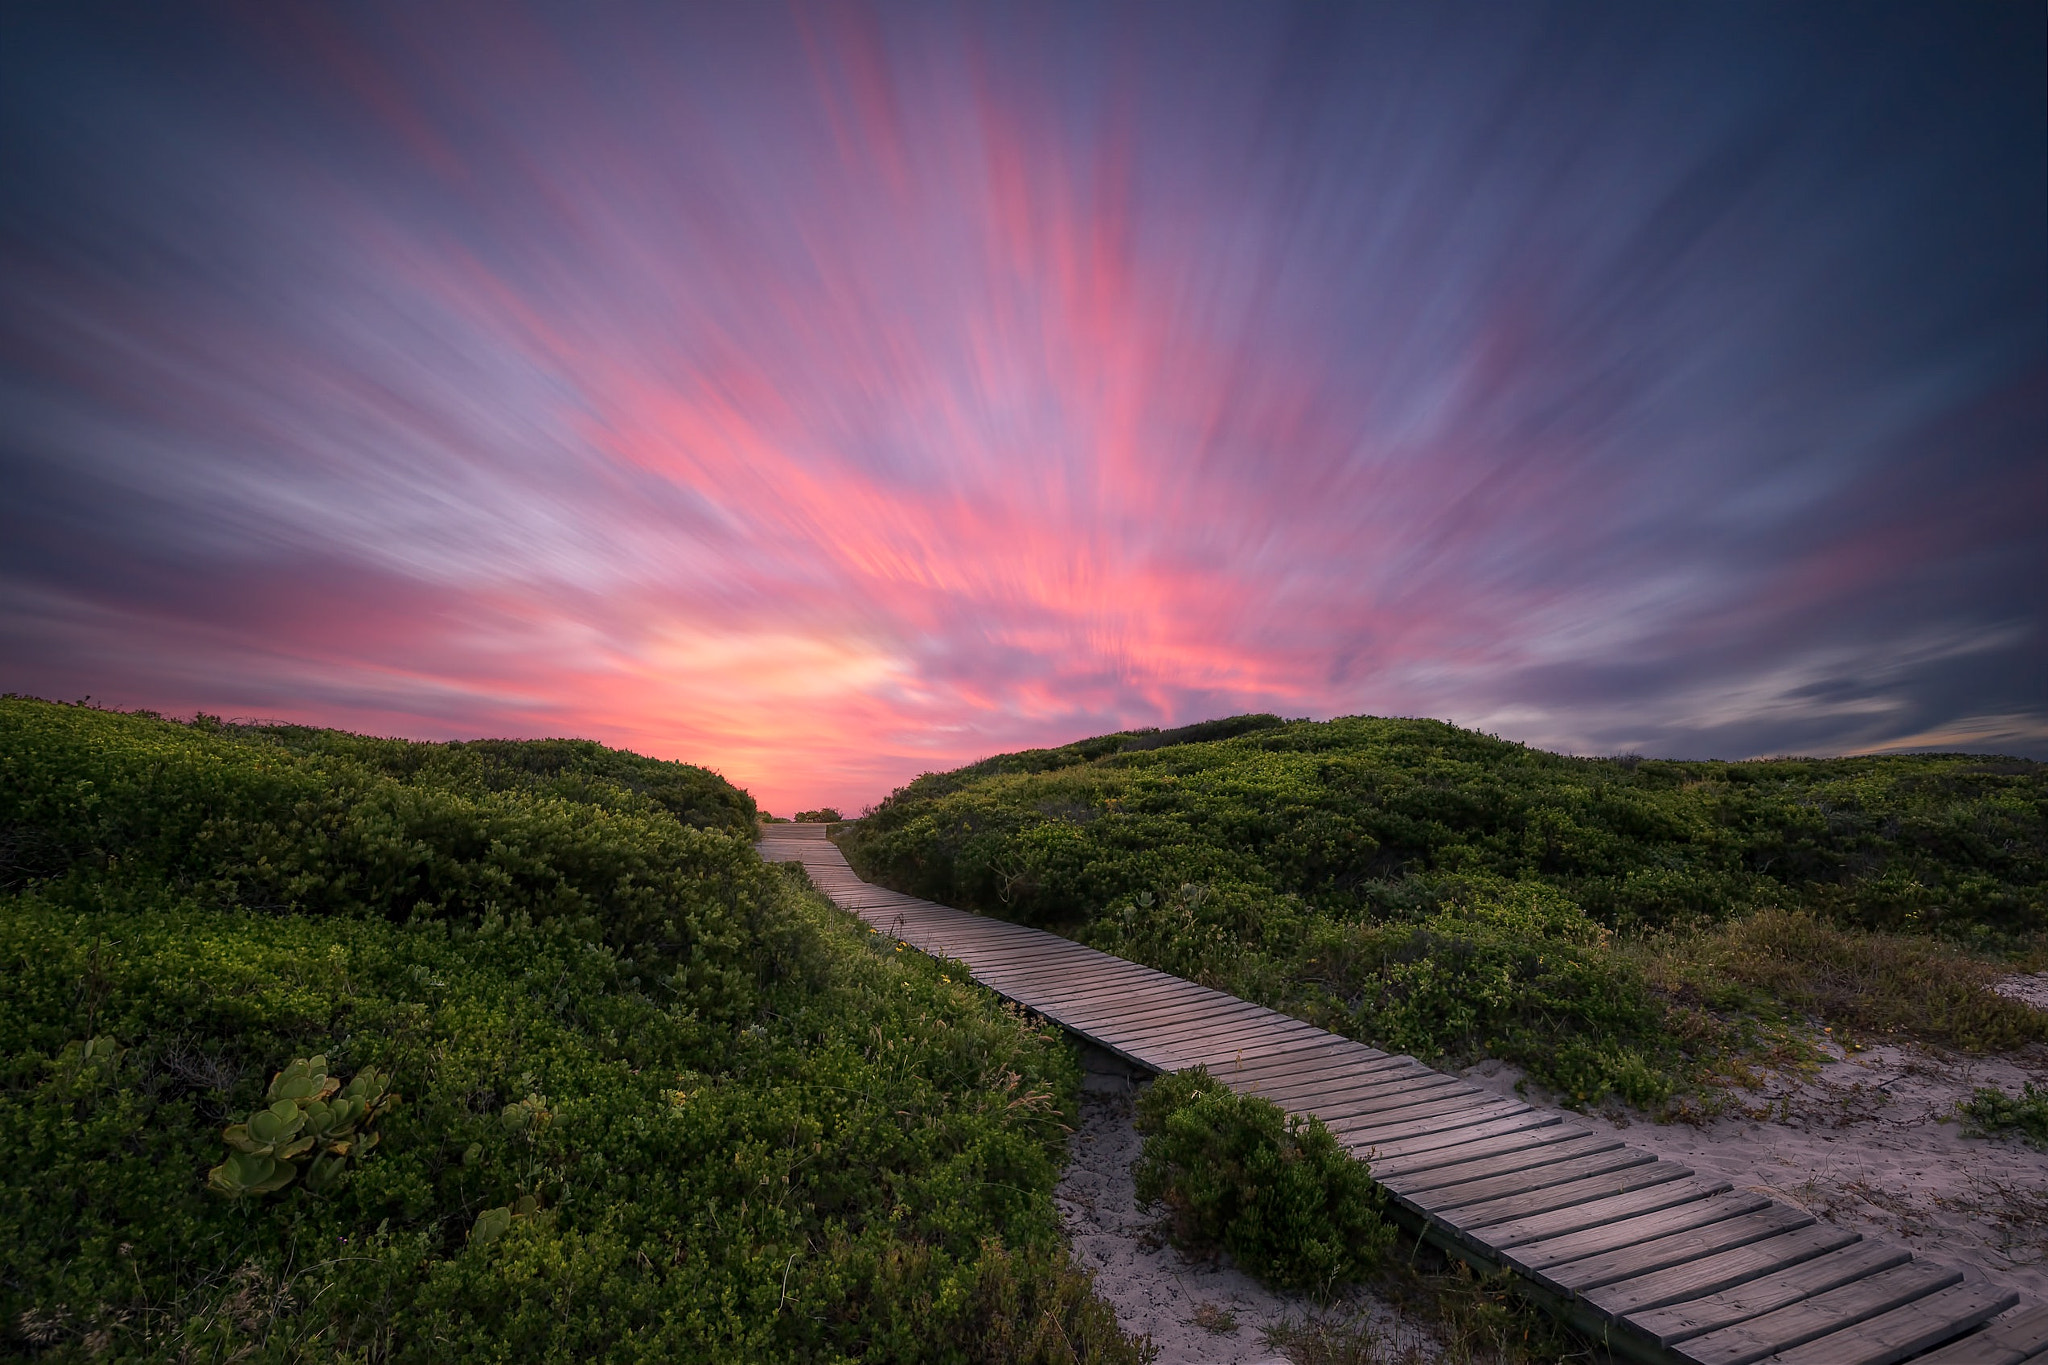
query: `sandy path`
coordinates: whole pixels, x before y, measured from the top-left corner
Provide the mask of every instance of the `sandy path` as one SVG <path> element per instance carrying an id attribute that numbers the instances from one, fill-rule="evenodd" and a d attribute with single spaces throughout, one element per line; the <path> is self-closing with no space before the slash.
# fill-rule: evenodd
<path id="1" fill-rule="evenodd" d="M 1571 1116 L 1574 1122 L 1618 1134 L 1630 1143 L 1802 1208 L 1827 1221 L 1903 1244 L 1932 1260 L 1986 1273 L 2033 1303 L 2048 1303 L 2048 1155 L 2014 1139 L 1968 1139 L 1952 1116 L 1954 1105 L 1984 1084 L 2017 1091 L 2024 1081 L 2048 1082 L 2048 1049 L 2000 1058 L 1957 1057 L 1908 1046 L 1878 1045 L 1844 1057 L 1840 1048 L 1813 1078 L 1776 1077 L 1762 1091 L 1740 1096 L 1751 1112 L 1704 1125 L 1631 1123 L 1624 1116 Z M 1489 1061 L 1462 1073 L 1475 1082 L 1512 1094 L 1519 1074 L 1506 1064 Z M 1532 1085 L 1523 1099 L 1546 1104 Z"/>

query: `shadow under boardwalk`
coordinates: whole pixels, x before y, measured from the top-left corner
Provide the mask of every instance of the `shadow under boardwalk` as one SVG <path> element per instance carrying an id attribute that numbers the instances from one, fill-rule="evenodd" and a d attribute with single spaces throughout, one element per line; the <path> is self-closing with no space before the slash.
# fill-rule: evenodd
<path id="1" fill-rule="evenodd" d="M 801 862 L 820 891 L 882 932 L 931 955 L 959 961 L 988 988 L 1150 1072 L 1202 1066 L 1237 1090 L 1267 1097 L 1291 1112 L 1314 1115 L 1371 1167 L 1397 1217 L 1417 1234 L 1476 1265 L 1513 1271 L 1528 1294 L 1625 1358 L 1696 1365 L 1891 1365 L 1903 1361 L 2005 1365 L 2048 1360 L 2048 1307 L 2012 1314 L 2016 1293 L 1816 1220 L 1810 1215 L 1567 1122 L 1564 1118 L 1231 996 L 1040 931 L 902 895 L 860 880 L 819 825 L 764 825 L 759 845 L 764 858 Z"/>

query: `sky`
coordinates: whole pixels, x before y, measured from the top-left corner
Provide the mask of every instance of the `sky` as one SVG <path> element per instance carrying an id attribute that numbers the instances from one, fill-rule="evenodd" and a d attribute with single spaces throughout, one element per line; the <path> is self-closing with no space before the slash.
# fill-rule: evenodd
<path id="1" fill-rule="evenodd" d="M 866 806 L 912 776 L 1006 750 L 1247 711 L 1435 716 L 1549 749 L 1697 757 L 1940 749 L 2048 756 L 2048 13 L 2042 4 L 1358 4 L 526 6 L 489 3 L 0 8 L 0 691 L 433 738 L 575 734 L 717 768 L 773 809 Z"/>

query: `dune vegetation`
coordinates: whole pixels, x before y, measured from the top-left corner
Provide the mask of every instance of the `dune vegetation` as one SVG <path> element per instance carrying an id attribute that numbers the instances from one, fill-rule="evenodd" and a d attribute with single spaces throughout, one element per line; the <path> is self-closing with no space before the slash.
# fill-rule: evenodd
<path id="1" fill-rule="evenodd" d="M 221 1361 L 661 1360 L 948 1361 L 1140 1359 L 1069 1258 L 1051 1196 L 1078 1077 L 1070 1047 L 916 954 L 896 951 L 753 850 L 754 803 L 711 772 L 574 742 L 414 744 L 309 729 L 188 723 L 10 698 L 0 703 L 0 1238 L 0 1327 L 10 1351 L 45 1359 Z"/>
<path id="2" fill-rule="evenodd" d="M 1500 1057 L 1575 1103 L 1712 1105 L 1718 1083 L 1746 1080 L 1759 1061 L 1797 1062 L 1814 1021 L 1842 1036 L 1908 1036 L 1963 1049 L 2002 1049 L 2048 1038 L 2042 1016 L 1987 989 L 2014 962 L 2041 960 L 2048 934 L 2048 764 L 1961 755 L 1697 762 L 1559 756 L 1431 720 L 1350 718 L 1321 723 L 1249 715 L 1170 731 L 1128 732 L 994 758 L 909 783 L 838 836 L 862 875 L 905 892 L 1042 927 L 1238 994 L 1378 1045 L 1453 1064 Z"/>

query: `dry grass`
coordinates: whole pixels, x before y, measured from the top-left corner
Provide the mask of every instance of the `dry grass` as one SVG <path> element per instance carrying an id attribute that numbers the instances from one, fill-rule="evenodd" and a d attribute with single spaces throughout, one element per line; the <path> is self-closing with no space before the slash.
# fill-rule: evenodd
<path id="1" fill-rule="evenodd" d="M 2000 996 L 1989 988 L 2012 969 L 1925 936 L 1842 928 L 1801 912 L 1768 910 L 1690 935 L 1645 941 L 1638 949 L 1650 981 L 1683 1010 L 1703 1002 L 1719 1007 L 1777 1008 L 1864 1035 L 1908 1038 L 1977 1053 L 2008 1051 L 2048 1039 L 2048 1015 Z"/>

